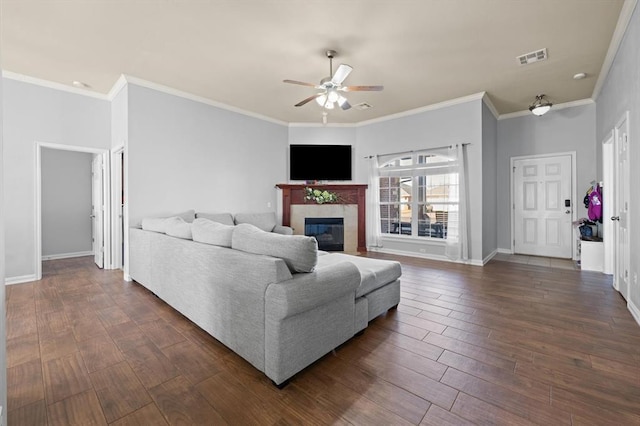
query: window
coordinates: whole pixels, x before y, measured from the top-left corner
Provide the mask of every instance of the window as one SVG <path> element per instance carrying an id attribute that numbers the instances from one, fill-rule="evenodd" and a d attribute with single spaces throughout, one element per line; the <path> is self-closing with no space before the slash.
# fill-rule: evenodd
<path id="1" fill-rule="evenodd" d="M 457 220 L 459 201 L 459 176 L 455 160 L 447 155 L 447 149 L 435 151 L 425 151 L 380 158 L 379 175 L 381 235 L 401 235 L 424 238 L 446 239 L 449 225 Z"/>

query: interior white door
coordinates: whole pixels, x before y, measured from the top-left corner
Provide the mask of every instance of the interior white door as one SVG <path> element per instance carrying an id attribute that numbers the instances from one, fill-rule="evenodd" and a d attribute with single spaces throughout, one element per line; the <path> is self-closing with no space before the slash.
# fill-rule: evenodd
<path id="1" fill-rule="evenodd" d="M 560 155 L 551 157 L 539 157 L 514 160 L 513 165 L 514 253 L 563 258 L 572 258 L 572 211 L 574 203 L 572 196 L 572 160 L 570 155 Z"/>
<path id="2" fill-rule="evenodd" d="M 628 299 L 629 287 L 630 251 L 629 228 L 629 222 L 628 218 L 630 197 L 629 162 L 629 155 L 628 150 L 629 144 L 628 135 L 627 118 L 625 117 L 615 129 L 616 139 L 616 161 L 617 167 L 615 173 L 615 199 L 615 215 L 610 218 L 615 224 L 613 229 L 616 234 L 615 265 L 615 280 L 618 289 L 625 299 Z"/>
<path id="3" fill-rule="evenodd" d="M 103 222 L 104 218 L 103 213 L 104 210 L 103 205 L 103 163 L 101 155 L 94 155 L 92 166 L 92 212 L 91 216 L 92 220 L 92 232 L 94 259 L 97 266 L 103 269 L 104 265 L 104 251 Z"/>

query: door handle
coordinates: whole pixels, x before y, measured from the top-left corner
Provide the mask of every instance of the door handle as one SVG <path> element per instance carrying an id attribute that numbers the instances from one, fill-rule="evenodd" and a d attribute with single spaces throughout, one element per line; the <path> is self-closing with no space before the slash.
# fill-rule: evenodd
<path id="1" fill-rule="evenodd" d="M 566 210 L 565 212 L 566 214 L 570 214 L 571 212 L 571 210 Z"/>
<path id="2" fill-rule="evenodd" d="M 618 216 L 612 216 L 611 219 L 613 221 L 619 221 L 620 219 L 620 217 Z"/>
<path id="3" fill-rule="evenodd" d="M 91 216 L 90 214 L 90 218 L 95 218 L 96 216 L 92 214 Z"/>

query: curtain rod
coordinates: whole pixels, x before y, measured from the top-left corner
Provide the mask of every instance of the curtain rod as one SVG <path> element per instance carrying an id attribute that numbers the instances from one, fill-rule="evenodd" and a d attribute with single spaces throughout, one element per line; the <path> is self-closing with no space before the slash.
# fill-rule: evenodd
<path id="1" fill-rule="evenodd" d="M 447 145 L 445 146 L 435 147 L 418 150 L 416 150 L 397 152 L 384 154 L 380 154 L 376 156 L 371 155 L 363 157 L 363 158 L 368 159 L 381 156 L 397 155 L 402 154 L 412 154 L 415 152 L 421 152 L 425 151 L 436 150 L 446 148 L 450 148 L 454 146 L 455 145 Z M 465 146 L 467 145 L 471 145 L 471 143 L 462 143 L 461 145 Z"/>

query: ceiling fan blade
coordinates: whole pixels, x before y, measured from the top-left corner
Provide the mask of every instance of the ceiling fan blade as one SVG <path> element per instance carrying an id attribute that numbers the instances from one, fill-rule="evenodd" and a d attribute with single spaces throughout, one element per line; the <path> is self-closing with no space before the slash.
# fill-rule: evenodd
<path id="1" fill-rule="evenodd" d="M 341 85 L 342 83 L 347 77 L 351 72 L 353 69 L 352 67 L 346 64 L 341 64 L 336 71 L 333 76 L 331 80 L 335 85 Z"/>
<path id="2" fill-rule="evenodd" d="M 347 92 L 358 91 L 382 91 L 384 88 L 384 86 L 377 86 L 373 85 L 375 86 L 345 86 L 339 89 L 339 90 Z"/>
<path id="3" fill-rule="evenodd" d="M 316 87 L 316 85 L 311 83 L 302 82 L 298 81 L 285 79 L 283 82 L 286 83 L 299 85 L 311 87 Z"/>
<path id="4" fill-rule="evenodd" d="M 299 107 L 304 105 L 322 95 L 322 93 L 317 93 L 319 94 L 315 94 L 299 102 L 300 103 L 295 104 L 295 107 Z"/>

